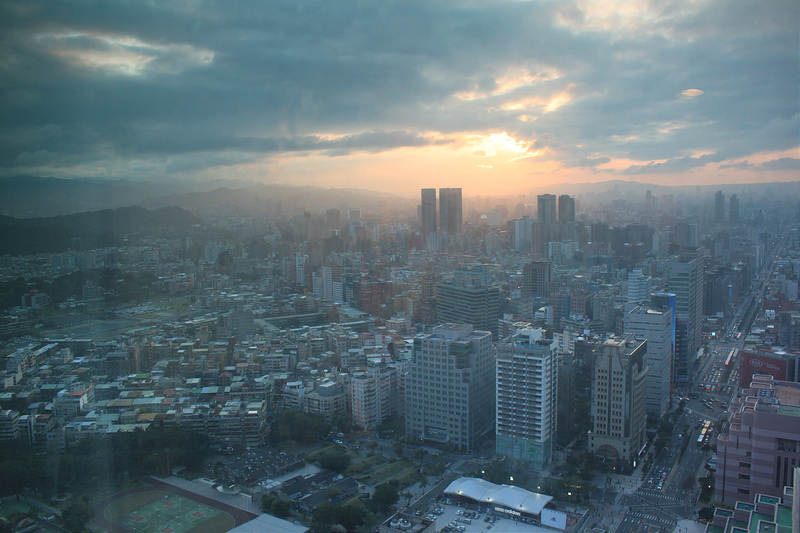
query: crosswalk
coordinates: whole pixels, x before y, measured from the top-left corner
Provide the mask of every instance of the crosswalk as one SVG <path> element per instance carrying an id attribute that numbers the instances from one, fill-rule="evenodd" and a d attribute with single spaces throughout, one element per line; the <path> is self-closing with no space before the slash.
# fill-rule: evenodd
<path id="1" fill-rule="evenodd" d="M 651 523 L 655 523 L 672 526 L 676 525 L 676 521 L 661 518 L 649 513 L 642 512 L 630 510 L 626 512 L 623 521 L 629 520 L 633 521 L 634 517 L 641 520 L 645 520 Z"/>
<path id="2" fill-rule="evenodd" d="M 640 489 L 640 493 L 645 496 L 653 498 L 656 498 L 669 501 L 673 501 L 677 502 L 681 501 L 679 498 L 665 494 L 659 491 L 646 489 Z"/>

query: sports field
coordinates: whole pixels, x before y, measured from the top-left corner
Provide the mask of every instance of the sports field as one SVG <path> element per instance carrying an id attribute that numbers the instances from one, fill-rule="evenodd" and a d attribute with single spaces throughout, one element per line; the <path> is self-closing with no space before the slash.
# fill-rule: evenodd
<path id="1" fill-rule="evenodd" d="M 114 500 L 105 507 L 104 514 L 108 521 L 133 533 L 214 533 L 227 531 L 235 526 L 234 518 L 230 514 L 176 494 L 159 490 L 146 490 L 131 493 Z"/>

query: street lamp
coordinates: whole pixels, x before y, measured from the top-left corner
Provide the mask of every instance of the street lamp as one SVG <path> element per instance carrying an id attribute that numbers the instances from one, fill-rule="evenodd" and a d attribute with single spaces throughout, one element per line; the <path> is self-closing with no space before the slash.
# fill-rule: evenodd
<path id="1" fill-rule="evenodd" d="M 572 492 L 568 492 L 569 500 L 571 506 L 571 500 Z"/>

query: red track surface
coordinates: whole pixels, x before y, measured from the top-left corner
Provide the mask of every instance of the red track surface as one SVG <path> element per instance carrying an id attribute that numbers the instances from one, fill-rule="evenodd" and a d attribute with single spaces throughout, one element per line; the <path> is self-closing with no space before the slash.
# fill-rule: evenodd
<path id="1" fill-rule="evenodd" d="M 116 493 L 104 499 L 95 506 L 95 515 L 92 521 L 100 527 L 112 533 L 132 533 L 129 529 L 109 521 L 105 516 L 106 507 L 113 501 L 130 494 L 151 490 L 161 490 L 165 492 L 170 492 L 227 513 L 233 517 L 237 527 L 253 519 L 258 515 L 228 505 L 204 496 L 199 495 L 184 489 L 150 478 L 147 482 L 150 486 L 139 487 Z"/>

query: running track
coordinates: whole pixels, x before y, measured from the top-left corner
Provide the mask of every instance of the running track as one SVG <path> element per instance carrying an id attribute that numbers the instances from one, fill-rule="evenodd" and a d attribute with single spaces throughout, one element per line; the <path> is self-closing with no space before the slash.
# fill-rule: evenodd
<path id="1" fill-rule="evenodd" d="M 130 494 L 151 490 L 161 490 L 165 492 L 170 492 L 227 513 L 233 517 L 236 527 L 254 519 L 257 515 L 197 494 L 151 478 L 146 481 L 150 486 L 139 487 L 116 493 L 104 499 L 96 505 L 93 521 L 96 525 L 112 533 L 132 533 L 129 529 L 113 523 L 104 517 L 106 508 L 113 501 Z"/>

